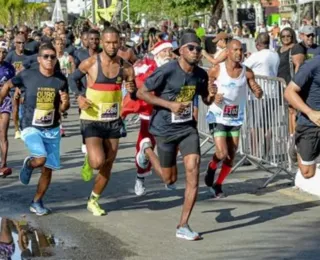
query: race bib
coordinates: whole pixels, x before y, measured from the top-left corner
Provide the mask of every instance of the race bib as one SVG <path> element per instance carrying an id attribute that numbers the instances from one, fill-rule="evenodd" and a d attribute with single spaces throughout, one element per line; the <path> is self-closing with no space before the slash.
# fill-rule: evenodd
<path id="1" fill-rule="evenodd" d="M 230 119 L 238 119 L 239 115 L 239 106 L 237 105 L 225 105 L 223 108 L 223 118 Z"/>
<path id="2" fill-rule="evenodd" d="M 45 110 L 35 109 L 34 112 L 32 124 L 35 126 L 37 126 L 48 127 L 53 125 L 54 119 L 55 110 Z"/>
<path id="3" fill-rule="evenodd" d="M 172 114 L 172 123 L 181 123 L 191 121 L 193 118 L 193 104 L 194 103 L 190 102 L 183 112 L 178 115 L 173 113 Z"/>
<path id="4" fill-rule="evenodd" d="M 102 121 L 111 121 L 115 120 L 119 118 L 119 103 L 100 103 L 99 106 L 99 119 Z"/>

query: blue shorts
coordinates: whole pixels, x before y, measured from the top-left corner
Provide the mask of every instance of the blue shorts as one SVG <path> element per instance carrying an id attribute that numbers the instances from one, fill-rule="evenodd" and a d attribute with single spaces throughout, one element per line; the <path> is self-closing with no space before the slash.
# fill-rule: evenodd
<path id="1" fill-rule="evenodd" d="M 21 138 L 24 142 L 32 157 L 38 158 L 41 157 L 46 157 L 45 167 L 54 170 L 60 169 L 60 139 L 61 141 L 60 132 L 60 128 L 58 127 L 51 129 L 42 129 L 42 130 L 32 127 L 26 127 L 21 133 Z"/>

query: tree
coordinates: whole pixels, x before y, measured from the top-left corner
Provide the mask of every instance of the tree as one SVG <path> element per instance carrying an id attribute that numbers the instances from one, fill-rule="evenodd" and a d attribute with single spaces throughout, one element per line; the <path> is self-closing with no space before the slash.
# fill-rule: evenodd
<path id="1" fill-rule="evenodd" d="M 0 0 L 0 7 L 1 5 L 2 9 L 7 10 L 10 21 L 10 26 L 13 27 L 15 22 L 15 18 L 17 18 L 20 11 L 21 12 L 23 8 L 23 7 L 25 4 L 24 0 Z"/>

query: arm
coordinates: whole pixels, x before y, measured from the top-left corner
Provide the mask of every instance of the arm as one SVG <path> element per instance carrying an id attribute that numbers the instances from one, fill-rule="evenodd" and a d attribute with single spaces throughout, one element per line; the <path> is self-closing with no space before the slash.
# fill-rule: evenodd
<path id="1" fill-rule="evenodd" d="M 90 58 L 85 60 L 79 65 L 79 66 L 70 76 L 68 80 L 69 81 L 70 89 L 78 96 L 82 94 L 79 90 L 77 86 L 77 81 L 80 81 L 88 72 L 92 64 L 92 59 Z"/>
<path id="2" fill-rule="evenodd" d="M 130 60 L 129 60 L 133 65 L 138 59 L 133 50 L 131 48 L 129 49 L 130 51 Z"/>
<path id="3" fill-rule="evenodd" d="M 303 54 L 295 54 L 297 55 L 292 55 L 292 62 L 294 66 L 294 72 L 297 73 L 299 69 L 304 62 L 305 58 L 305 55 Z"/>
<path id="4" fill-rule="evenodd" d="M 220 67 L 218 66 L 213 66 L 208 72 L 208 74 L 206 74 L 204 79 L 202 81 L 200 86 L 199 87 L 200 92 L 199 93 L 201 96 L 203 103 L 207 105 L 211 105 L 214 102 L 217 90 L 216 86 L 214 84 L 215 81 L 217 76 L 216 76 L 218 71 Z"/>
<path id="5" fill-rule="evenodd" d="M 262 89 L 261 88 L 255 80 L 254 74 L 251 69 L 247 68 L 246 74 L 248 85 L 250 89 L 256 97 L 256 98 L 260 99 L 262 97 L 263 93 Z"/>
<path id="6" fill-rule="evenodd" d="M 227 57 L 227 55 L 226 51 L 223 51 L 223 52 L 219 54 L 219 56 L 215 59 L 209 55 L 206 51 L 203 51 L 202 53 L 203 55 L 211 64 L 216 65 L 220 63 L 225 61 Z"/>
<path id="7" fill-rule="evenodd" d="M 152 105 L 157 106 L 163 107 L 168 109 L 171 110 L 171 102 L 158 97 L 151 93 L 151 91 L 144 85 L 143 87 L 138 89 L 137 93 L 137 97 L 142 100 Z"/>
<path id="8" fill-rule="evenodd" d="M 285 98 L 288 102 L 291 105 L 296 109 L 307 115 L 311 113 L 309 112 L 312 112 L 312 110 L 303 100 L 300 96 L 299 93 L 301 90 L 301 89 L 297 84 L 292 81 L 291 81 L 285 90 L 284 95 Z"/>

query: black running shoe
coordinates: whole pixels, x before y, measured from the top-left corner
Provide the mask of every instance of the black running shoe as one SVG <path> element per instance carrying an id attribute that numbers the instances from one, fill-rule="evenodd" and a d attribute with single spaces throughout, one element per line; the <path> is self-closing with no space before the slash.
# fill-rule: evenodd
<path id="1" fill-rule="evenodd" d="M 204 181 L 206 185 L 206 186 L 211 187 L 213 184 L 216 170 L 211 169 L 210 167 L 210 163 L 209 162 L 206 173 L 204 180 Z"/>
<path id="2" fill-rule="evenodd" d="M 214 199 L 215 198 L 224 198 L 225 196 L 225 195 L 222 190 L 222 185 L 214 184 L 214 186 L 213 184 L 211 188 L 210 186 L 210 191 L 212 194 Z"/>

